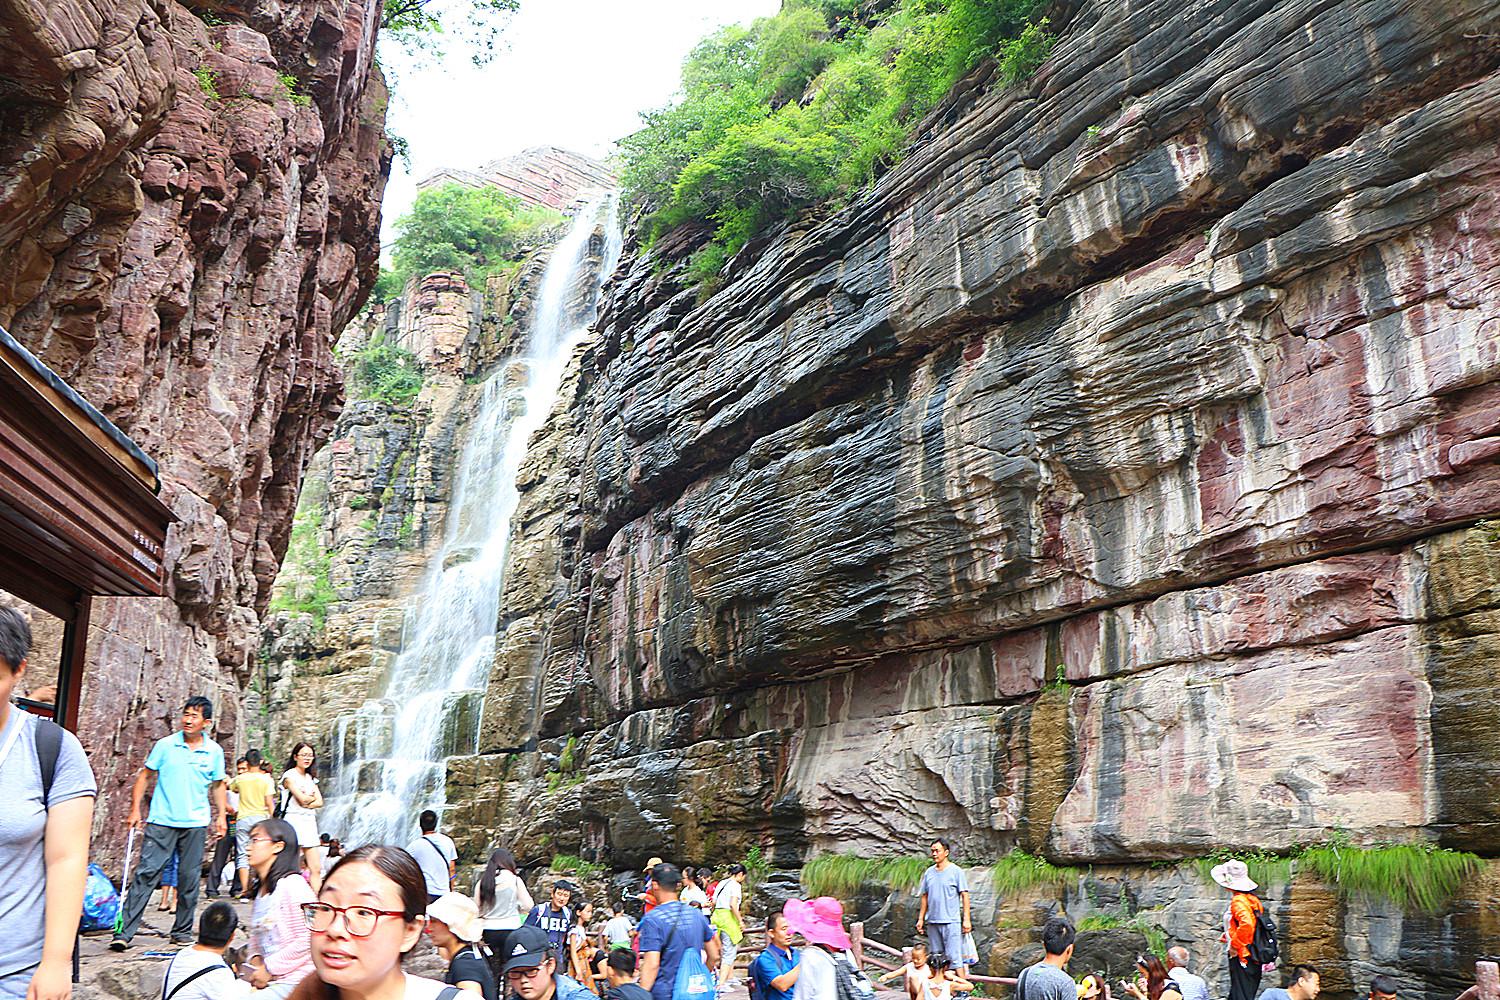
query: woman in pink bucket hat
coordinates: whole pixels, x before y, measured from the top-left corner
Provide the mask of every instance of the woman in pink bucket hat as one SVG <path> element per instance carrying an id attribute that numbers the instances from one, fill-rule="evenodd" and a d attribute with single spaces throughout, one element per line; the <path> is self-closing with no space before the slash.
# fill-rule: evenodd
<path id="1" fill-rule="evenodd" d="M 802 953 L 799 972 L 794 988 L 794 1000 L 837 1000 L 837 962 L 841 960 L 841 954 L 851 948 L 851 940 L 843 925 L 843 911 L 841 903 L 833 897 L 823 896 L 811 900 L 789 899 L 782 910 L 792 930 L 802 935 L 809 946 Z"/>

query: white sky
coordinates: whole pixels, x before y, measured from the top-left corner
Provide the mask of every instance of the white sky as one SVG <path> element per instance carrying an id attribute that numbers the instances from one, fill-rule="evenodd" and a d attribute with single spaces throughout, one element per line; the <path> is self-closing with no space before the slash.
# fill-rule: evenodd
<path id="1" fill-rule="evenodd" d="M 533 146 L 552 144 L 600 158 L 610 152 L 613 142 L 639 128 L 639 112 L 665 103 L 677 88 L 681 61 L 696 42 L 717 27 L 776 13 L 781 0 L 521 0 L 521 9 L 511 18 L 495 57 L 483 69 L 474 67 L 465 46 L 450 37 L 445 59 L 426 68 L 414 68 L 395 44 L 382 43 L 380 59 L 394 77 L 387 127 L 410 142 L 410 173 L 398 158 L 385 194 L 383 244 L 389 244 L 393 221 L 407 210 L 416 194 L 415 181 L 440 167 L 475 168 L 489 160 Z"/>

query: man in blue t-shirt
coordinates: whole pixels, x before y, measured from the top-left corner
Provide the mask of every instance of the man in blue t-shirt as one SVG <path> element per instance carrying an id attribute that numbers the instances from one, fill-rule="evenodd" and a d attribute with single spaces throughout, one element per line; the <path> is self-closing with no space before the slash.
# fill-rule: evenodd
<path id="1" fill-rule="evenodd" d="M 791 946 L 792 933 L 784 915 L 778 911 L 767 919 L 767 946 L 750 965 L 749 973 L 759 995 L 765 1000 L 792 1000 L 794 986 L 798 976 L 799 955 Z"/>
<path id="2" fill-rule="evenodd" d="M 211 825 L 213 842 L 226 835 L 226 776 L 223 750 L 207 734 L 214 710 L 208 698 L 196 695 L 187 700 L 180 718 L 181 731 L 155 742 L 132 788 L 132 804 L 127 823 L 129 830 L 142 828 L 142 803 L 152 776 L 156 778 L 139 861 L 127 895 L 122 931 L 109 943 L 112 950 L 124 952 L 140 925 L 145 907 L 174 851 L 178 854 L 180 873 L 178 903 L 170 940 L 175 944 L 192 944 L 196 939 L 193 926 L 203 854 Z"/>
<path id="3" fill-rule="evenodd" d="M 967 968 L 964 962 L 964 935 L 971 933 L 969 886 L 965 872 L 949 860 L 950 846 L 944 838 L 936 838 L 929 851 L 935 865 L 924 872 L 919 888 L 920 901 L 916 930 L 919 935 L 926 933 L 930 955 L 945 955 L 961 977 Z"/>
<path id="4" fill-rule="evenodd" d="M 672 1000 L 679 965 L 689 949 L 702 949 L 708 968 L 717 968 L 721 952 L 720 943 L 708 921 L 697 908 L 682 903 L 678 898 L 682 878 L 680 870 L 673 864 L 656 865 L 651 874 L 651 894 L 656 904 L 642 920 L 638 929 L 638 945 L 641 956 L 639 984 L 651 992 L 654 1000 Z"/>
<path id="5" fill-rule="evenodd" d="M 574 912 L 569 905 L 576 890 L 574 884 L 567 880 L 559 880 L 552 888 L 549 901 L 533 907 L 523 924 L 537 927 L 546 932 L 557 956 L 567 956 L 567 937 L 574 918 Z"/>

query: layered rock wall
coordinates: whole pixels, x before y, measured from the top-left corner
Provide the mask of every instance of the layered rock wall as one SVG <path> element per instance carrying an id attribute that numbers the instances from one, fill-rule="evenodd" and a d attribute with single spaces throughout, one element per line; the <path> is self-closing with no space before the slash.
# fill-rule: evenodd
<path id="1" fill-rule="evenodd" d="M 39 4 L 4 1 L 0 13 L 0 321 L 160 463 L 163 499 L 180 519 L 168 536 L 165 598 L 100 600 L 94 604 L 80 733 L 101 783 L 97 854 L 109 854 L 128 806 L 127 786 L 151 741 L 169 732 L 185 697 L 202 692 L 216 699 L 218 736 L 231 749 L 241 741 L 239 706 L 271 586 L 284 550 L 303 469 L 329 432 L 342 401 L 342 378 L 331 351 L 339 331 L 362 302 L 376 275 L 380 200 L 391 157 L 383 133 L 386 92 L 373 60 L 380 4 L 363 0 L 306 0 L 276 5 L 186 6 L 173 0 L 68 0 Z"/>
<path id="2" fill-rule="evenodd" d="M 483 289 L 471 289 L 461 274 L 439 271 L 416 280 L 402 299 L 348 327 L 338 348 L 351 359 L 375 338 L 410 352 L 422 371 L 422 390 L 409 402 L 357 397 L 343 411 L 328 443 L 312 458 L 296 513 L 306 544 L 290 551 L 276 583 L 275 609 L 265 623 L 255 685 L 259 715 L 253 728 L 256 743 L 278 758 L 303 739 L 321 749 L 325 771 L 335 752 L 336 719 L 385 694 L 389 671 L 402 647 L 407 609 L 441 550 L 464 441 L 482 395 L 482 383 L 522 351 L 537 289 L 552 249 L 545 245 L 527 253 L 514 270 L 491 278 Z M 525 384 L 525 367 L 511 364 L 499 375 L 512 390 Z"/>
<path id="3" fill-rule="evenodd" d="M 1195 916 L 1161 917 L 1172 937 L 1211 953 L 1216 901 L 1189 867 L 1144 869 L 1227 849 L 1286 849 L 1345 832 L 1357 842 L 1432 841 L 1493 856 L 1500 828 L 1491 801 L 1495 615 L 1500 576 L 1490 518 L 1500 511 L 1499 159 L 1500 61 L 1494 0 L 1429 5 L 1391 0 L 1169 3 L 1090 0 L 1052 8 L 1059 44 L 1030 84 L 1012 90 L 977 72 L 928 121 L 906 159 L 844 210 L 808 218 L 746 247 L 705 302 L 640 251 L 622 265 L 576 377 L 532 452 L 478 756 L 451 762 L 449 793 L 468 855 L 505 842 L 533 860 L 568 851 L 628 868 L 655 854 L 715 862 L 758 848 L 783 867 L 824 852 L 919 853 L 938 831 L 980 862 L 1017 847 L 1082 866 L 1147 910 L 1177 901 Z M 1307 878 L 1279 892 L 1293 957 L 1321 960 L 1346 993 L 1378 966 L 1400 970 L 1404 993 L 1450 996 L 1484 940 L 1493 876 L 1469 886 L 1446 927 L 1378 900 L 1340 900 Z M 985 942 L 1001 942 L 1020 899 L 986 902 Z M 1090 913 L 1083 886 L 1031 901 Z"/>

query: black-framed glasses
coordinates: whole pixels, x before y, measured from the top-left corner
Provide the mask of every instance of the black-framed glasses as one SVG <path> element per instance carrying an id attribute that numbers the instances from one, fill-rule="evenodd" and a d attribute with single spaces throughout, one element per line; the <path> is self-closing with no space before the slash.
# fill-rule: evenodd
<path id="1" fill-rule="evenodd" d="M 403 912 L 376 909 L 364 906 L 338 907 L 319 902 L 303 903 L 301 907 L 308 928 L 315 932 L 326 932 L 331 928 L 337 915 L 342 914 L 348 933 L 354 937 L 365 937 L 373 933 L 381 916 L 406 917 Z"/>

